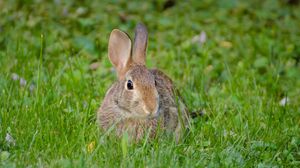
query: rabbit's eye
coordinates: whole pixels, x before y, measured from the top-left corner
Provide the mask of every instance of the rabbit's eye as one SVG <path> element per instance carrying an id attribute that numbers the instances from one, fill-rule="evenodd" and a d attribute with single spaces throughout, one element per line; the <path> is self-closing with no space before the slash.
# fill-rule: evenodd
<path id="1" fill-rule="evenodd" d="M 130 80 L 128 80 L 127 83 L 127 88 L 128 90 L 132 90 L 133 88 L 133 82 Z"/>

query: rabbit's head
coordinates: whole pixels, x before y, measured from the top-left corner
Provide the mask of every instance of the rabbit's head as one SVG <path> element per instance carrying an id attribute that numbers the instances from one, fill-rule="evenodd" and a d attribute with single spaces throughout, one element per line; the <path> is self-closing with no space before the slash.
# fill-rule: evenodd
<path id="1" fill-rule="evenodd" d="M 117 29 L 115 29 L 111 32 L 109 41 L 108 50 L 108 55 L 110 60 L 117 72 L 118 76 L 117 91 L 114 96 L 114 102 L 122 112 L 122 116 L 129 118 L 150 118 L 158 116 L 159 108 L 159 95 L 156 86 L 154 75 L 147 69 L 145 65 L 146 55 L 147 41 L 148 35 L 146 27 L 142 24 L 138 24 L 135 31 L 135 38 L 133 48 L 132 47 L 131 41 L 127 34 Z"/>

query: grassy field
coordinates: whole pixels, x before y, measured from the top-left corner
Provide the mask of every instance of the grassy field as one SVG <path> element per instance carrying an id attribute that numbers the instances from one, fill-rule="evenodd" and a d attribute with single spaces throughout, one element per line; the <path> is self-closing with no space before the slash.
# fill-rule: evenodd
<path id="1" fill-rule="evenodd" d="M 24 2 L 20 0 L 0 1 L 0 167 L 152 167 L 300 167 L 300 8 L 300 4 L 288 3 L 288 0 L 246 1 L 227 0 L 179 1 L 173 4 L 162 1 L 135 2 L 119 1 L 98 2 L 90 0 L 79 3 L 60 0 L 46 2 L 39 0 L 31 0 Z M 146 140 L 137 144 L 128 143 L 126 137 L 118 139 L 107 133 L 101 132 L 96 123 L 96 112 L 108 88 L 117 78 L 107 57 L 107 47 L 109 35 L 112 29 L 117 28 L 127 32 L 132 36 L 134 28 L 137 22 L 144 22 L 150 32 L 147 62 L 148 67 L 158 67 L 172 78 L 183 96 L 190 110 L 204 109 L 205 114 L 193 120 L 192 130 L 185 140 L 177 144 L 170 137 L 162 136 L 150 142 Z"/>

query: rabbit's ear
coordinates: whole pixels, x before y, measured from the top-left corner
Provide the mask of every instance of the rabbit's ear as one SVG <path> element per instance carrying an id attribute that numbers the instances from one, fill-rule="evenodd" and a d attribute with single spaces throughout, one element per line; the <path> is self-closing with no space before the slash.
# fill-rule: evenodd
<path id="1" fill-rule="evenodd" d="M 124 79 L 124 77 L 127 71 L 128 71 L 129 65 L 131 62 L 131 41 L 127 34 L 117 29 L 114 29 L 111 33 L 110 35 L 108 49 L 108 55 L 111 62 L 114 66 L 117 72 L 119 80 Z"/>
<path id="2" fill-rule="evenodd" d="M 139 23 L 136 27 L 135 32 L 135 36 L 133 50 L 133 60 L 135 63 L 145 65 L 146 53 L 147 46 L 148 34 L 147 29 L 143 24 Z"/>

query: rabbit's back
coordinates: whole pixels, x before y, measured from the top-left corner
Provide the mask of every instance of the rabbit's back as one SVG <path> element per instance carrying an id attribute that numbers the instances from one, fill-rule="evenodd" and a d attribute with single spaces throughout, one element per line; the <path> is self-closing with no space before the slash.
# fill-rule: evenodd
<path id="1" fill-rule="evenodd" d="M 159 102 L 160 114 L 163 119 L 164 126 L 167 131 L 172 131 L 170 132 L 176 131 L 176 133 L 181 134 L 181 129 L 188 126 L 188 111 L 184 103 L 181 98 L 177 93 L 177 91 L 171 79 L 165 74 L 161 71 L 157 69 L 152 69 L 150 70 L 155 77 L 156 87 L 159 94 Z"/>

